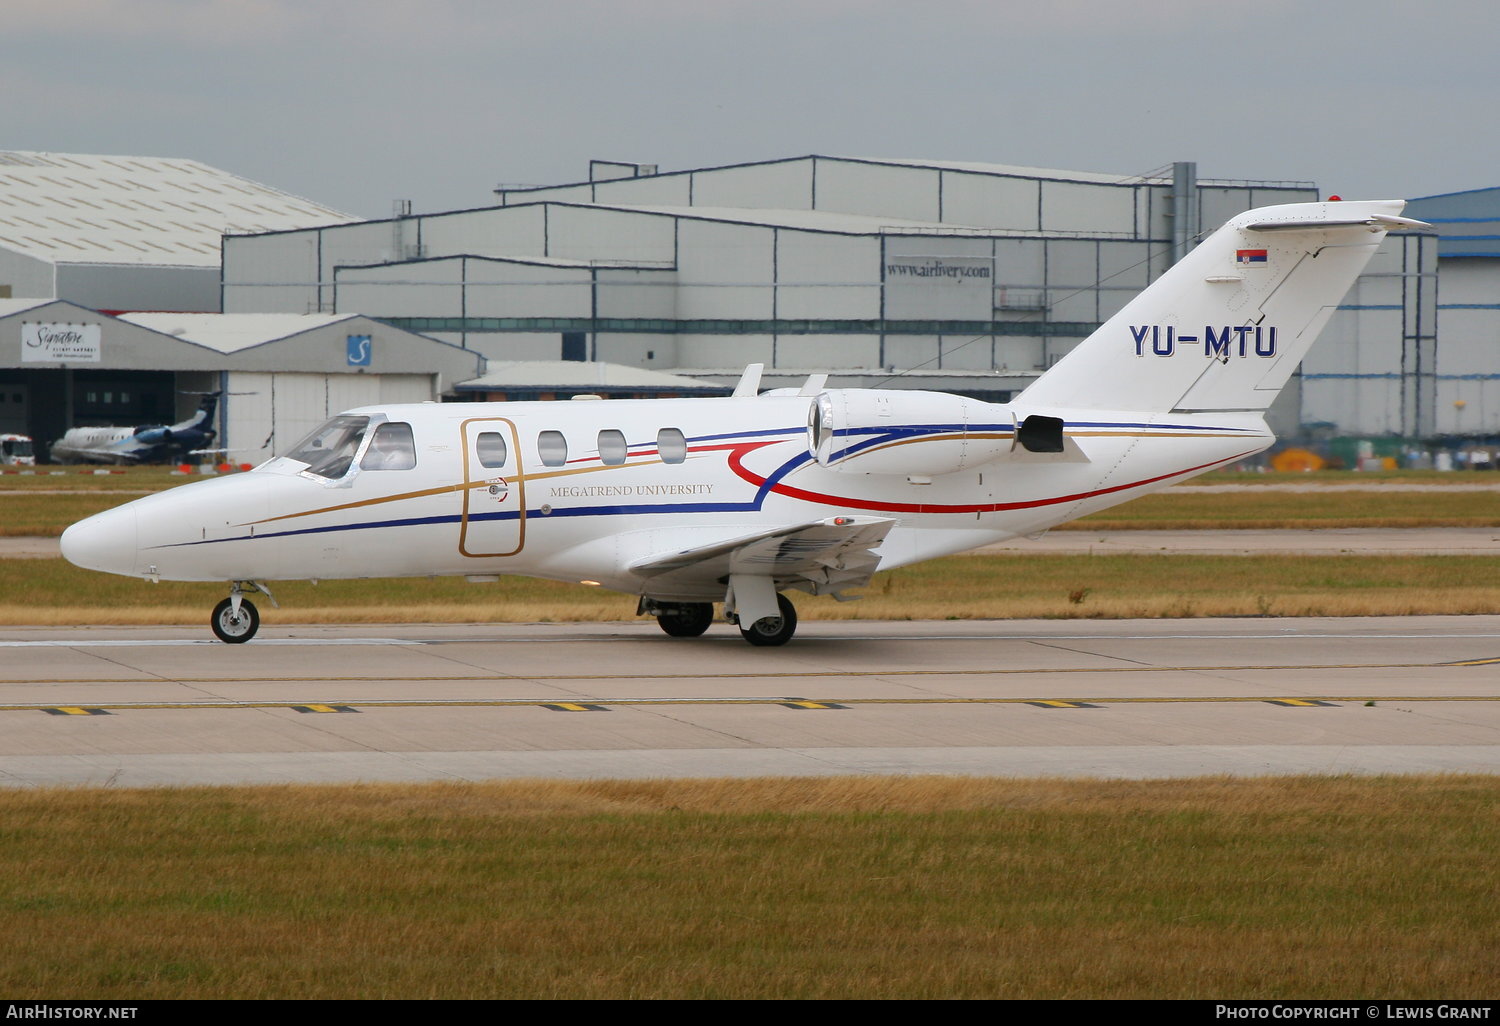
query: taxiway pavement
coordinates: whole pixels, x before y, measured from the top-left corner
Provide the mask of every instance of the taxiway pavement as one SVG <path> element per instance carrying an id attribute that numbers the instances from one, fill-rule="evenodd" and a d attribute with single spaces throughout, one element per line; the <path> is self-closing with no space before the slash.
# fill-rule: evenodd
<path id="1" fill-rule="evenodd" d="M 668 639 L 652 623 L 267 627 L 251 644 L 230 647 L 213 641 L 206 628 L 12 628 L 0 630 L 0 787 L 109 786 L 552 778 L 627 778 L 948 774 L 1149 778 L 1209 774 L 1500 773 L 1500 616 L 1093 621 L 810 622 L 785 649 L 753 649 L 722 624 L 700 639 Z"/>

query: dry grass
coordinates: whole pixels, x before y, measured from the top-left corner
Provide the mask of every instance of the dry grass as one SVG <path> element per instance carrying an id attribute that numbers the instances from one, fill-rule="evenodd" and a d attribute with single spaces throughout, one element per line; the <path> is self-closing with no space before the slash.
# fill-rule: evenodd
<path id="1" fill-rule="evenodd" d="M 1210 472 L 1193 479 L 1190 484 L 1234 484 L 1247 486 L 1296 484 L 1303 485 L 1341 484 L 1375 487 L 1385 483 L 1436 484 L 1447 487 L 1478 486 L 1500 484 L 1500 475 L 1482 472 L 1405 469 L 1370 472 L 1354 472 L 1347 470 L 1324 470 L 1312 472 L 1249 472 L 1231 468 Z"/>
<path id="2" fill-rule="evenodd" d="M 855 604 L 794 594 L 800 617 L 808 620 L 869 619 L 1133 618 L 1137 617 L 1479 614 L 1500 612 L 1500 557 L 1402 556 L 1376 559 L 1358 556 L 1201 556 L 1158 554 L 1061 555 L 990 554 L 949 557 L 877 575 Z M 369 582 L 288 582 L 272 585 L 282 609 L 257 598 L 264 623 L 533 622 L 590 622 L 632 619 L 634 598 L 575 585 L 508 577 L 495 584 L 471 585 L 460 579 L 400 579 Z M 44 625 L 202 623 L 225 591 L 223 584 L 148 583 L 80 570 L 60 560 L 0 559 L 0 624 Z"/>
<path id="3" fill-rule="evenodd" d="M 0 793 L 0 987 L 16 998 L 63 994 L 79 998 L 1491 998 L 1500 932 L 1499 804 L 1495 777 L 1145 781 L 1013 781 L 955 778 L 566 783 Z"/>

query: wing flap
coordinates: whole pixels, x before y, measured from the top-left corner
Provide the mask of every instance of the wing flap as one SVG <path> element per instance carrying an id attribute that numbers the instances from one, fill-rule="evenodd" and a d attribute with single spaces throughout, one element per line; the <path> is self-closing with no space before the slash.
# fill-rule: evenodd
<path id="1" fill-rule="evenodd" d="M 629 568 L 632 573 L 660 584 L 707 584 L 727 581 L 731 573 L 771 577 L 778 589 L 795 586 L 819 595 L 866 584 L 878 565 L 879 557 L 873 550 L 881 544 L 896 520 L 869 516 L 838 516 L 637 560 Z"/>

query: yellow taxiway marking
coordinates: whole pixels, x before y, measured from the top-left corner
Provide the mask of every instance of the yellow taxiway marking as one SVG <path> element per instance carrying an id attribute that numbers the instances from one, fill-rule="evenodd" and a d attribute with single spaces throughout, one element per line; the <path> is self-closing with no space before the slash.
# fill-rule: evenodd
<path id="1" fill-rule="evenodd" d="M 1001 676 L 1024 674 L 1097 674 L 1355 670 L 1456 668 L 1500 664 L 1500 658 L 1456 662 L 1414 663 L 1184 665 L 1138 665 L 1070 667 L 994 667 L 959 669 L 924 669 L 748 671 L 685 673 L 586 673 L 534 674 L 501 672 L 461 674 L 397 675 L 210 677 L 180 677 L 152 674 L 146 671 L 135 677 L 57 678 L 0 678 L 0 685 L 123 683 L 159 682 L 193 684 L 255 683 L 366 682 L 412 683 L 502 680 L 521 682 L 650 680 L 654 681 L 691 680 L 944 677 Z"/>
<path id="2" fill-rule="evenodd" d="M 563 711 L 606 711 L 611 707 L 651 707 L 705 705 L 775 705 L 799 709 L 836 709 L 850 706 L 917 705 L 1028 705 L 1055 708 L 1095 708 L 1103 706 L 1142 704 L 1214 704 L 1263 703 L 1287 706 L 1309 706 L 1340 704 L 1382 705 L 1401 702 L 1471 702 L 1500 701 L 1500 696 L 1395 696 L 1367 695 L 1323 695 L 1292 699 L 1255 696 L 1178 697 L 1148 696 L 1065 698 L 1026 697 L 836 698 L 811 699 L 780 696 L 710 698 L 597 698 L 576 702 L 561 702 L 538 699 L 345 699 L 336 705 L 220 699 L 186 702 L 114 702 L 105 707 L 62 707 L 37 704 L 0 704 L 0 712 L 45 710 L 54 714 L 105 715 L 108 710 L 262 709 L 278 708 L 311 711 L 355 712 L 356 708 L 529 707 Z"/>

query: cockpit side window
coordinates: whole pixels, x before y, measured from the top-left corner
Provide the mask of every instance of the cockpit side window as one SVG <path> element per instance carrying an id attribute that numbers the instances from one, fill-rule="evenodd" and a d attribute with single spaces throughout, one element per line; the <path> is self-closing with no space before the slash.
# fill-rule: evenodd
<path id="1" fill-rule="evenodd" d="M 330 479 L 338 479 L 348 472 L 368 425 L 369 417 L 342 415 L 330 420 L 308 435 L 286 454 L 286 458 L 306 464 L 306 473 Z"/>
<path id="2" fill-rule="evenodd" d="M 378 427 L 360 464 L 362 470 L 408 470 L 416 467 L 416 452 L 411 427 L 407 422 L 387 422 Z"/>

